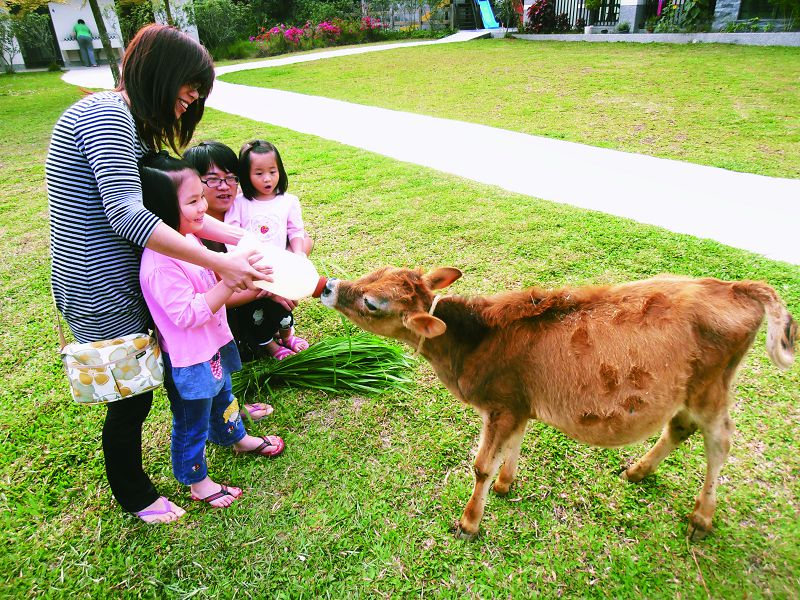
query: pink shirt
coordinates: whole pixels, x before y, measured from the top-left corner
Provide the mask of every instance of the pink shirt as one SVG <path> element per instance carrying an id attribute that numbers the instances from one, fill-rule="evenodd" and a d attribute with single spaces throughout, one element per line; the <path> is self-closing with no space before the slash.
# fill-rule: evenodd
<path id="1" fill-rule="evenodd" d="M 228 324 L 224 304 L 217 313 L 212 313 L 205 299 L 205 293 L 218 283 L 212 270 L 163 255 L 146 248 L 142 256 L 139 278 L 143 294 L 158 331 L 159 341 L 174 367 L 185 367 L 210 360 L 219 349 L 234 338 Z M 190 234 L 185 237 L 202 247 L 201 240 Z"/>
<path id="2" fill-rule="evenodd" d="M 305 233 L 299 199 L 291 194 L 281 194 L 270 200 L 250 200 L 239 194 L 235 199 L 233 204 L 226 214 L 224 219 L 225 223 L 236 225 L 256 235 L 259 241 L 271 244 L 282 249 L 286 248 L 287 240 L 304 237 Z"/>

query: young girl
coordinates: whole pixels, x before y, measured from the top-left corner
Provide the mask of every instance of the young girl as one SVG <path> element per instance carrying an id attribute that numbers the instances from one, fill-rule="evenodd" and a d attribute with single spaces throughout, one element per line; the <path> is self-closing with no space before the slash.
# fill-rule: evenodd
<path id="1" fill-rule="evenodd" d="M 237 452 L 251 452 L 270 457 L 280 455 L 285 444 L 279 436 L 254 437 L 247 434 L 240 417 L 237 403 L 231 392 L 231 373 L 242 367 L 226 317 L 225 302 L 233 293 L 233 289 L 217 279 L 212 270 L 162 255 L 146 247 L 142 255 L 140 281 L 143 295 L 158 330 L 166 371 L 165 385 L 173 414 L 172 442 L 171 446 L 173 471 L 179 482 L 190 486 L 192 499 L 206 502 L 215 507 L 228 507 L 242 494 L 241 489 L 218 484 L 208 476 L 205 458 L 205 446 L 207 438 L 219 445 L 232 447 Z M 199 176 L 188 164 L 162 153 L 144 156 L 140 170 L 144 206 L 202 250 L 203 246 L 195 235 L 202 229 L 207 206 Z"/>
<path id="2" fill-rule="evenodd" d="M 231 208 L 225 213 L 225 222 L 242 228 L 254 235 L 262 242 L 284 248 L 288 238 L 288 249 L 295 253 L 308 256 L 312 245 L 305 233 L 299 200 L 296 196 L 286 193 L 288 186 L 288 178 L 277 148 L 267 141 L 254 140 L 243 145 L 239 153 L 238 172 L 241 183 L 242 195 L 236 197 Z M 273 339 L 280 348 L 271 354 L 279 360 L 308 348 L 308 341 L 294 335 L 292 310 L 296 307 L 297 302 L 272 295 L 273 300 L 289 311 L 288 316 L 280 321 L 278 333 Z"/>

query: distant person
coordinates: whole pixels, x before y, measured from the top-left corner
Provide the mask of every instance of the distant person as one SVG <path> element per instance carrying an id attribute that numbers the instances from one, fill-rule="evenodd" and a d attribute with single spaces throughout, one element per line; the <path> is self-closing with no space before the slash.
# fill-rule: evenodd
<path id="1" fill-rule="evenodd" d="M 157 329 L 165 367 L 165 386 L 173 415 L 171 445 L 173 473 L 179 482 L 190 487 L 192 500 L 205 502 L 216 508 L 229 507 L 242 493 L 241 489 L 217 483 L 209 477 L 206 459 L 206 441 L 235 450 L 274 458 L 284 451 L 284 441 L 278 436 L 256 437 L 248 434 L 240 417 L 238 403 L 232 392 L 231 374 L 242 368 L 236 345 L 227 322 L 225 303 L 234 292 L 234 288 L 217 279 L 211 269 L 162 254 L 145 247 L 142 257 L 140 275 L 141 289 Z M 202 231 L 208 207 L 199 175 L 187 162 L 169 156 L 164 150 L 158 154 L 148 154 L 142 159 L 141 178 L 144 206 L 194 245 L 198 254 L 207 251 L 196 235 Z"/>
<path id="2" fill-rule="evenodd" d="M 79 48 L 81 62 L 84 67 L 97 67 L 93 46 L 93 35 L 83 19 L 78 19 L 73 29 Z"/>

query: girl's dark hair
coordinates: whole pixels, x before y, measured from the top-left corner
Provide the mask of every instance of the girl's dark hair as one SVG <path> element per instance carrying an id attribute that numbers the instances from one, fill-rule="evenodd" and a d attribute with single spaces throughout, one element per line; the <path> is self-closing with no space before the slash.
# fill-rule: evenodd
<path id="1" fill-rule="evenodd" d="M 204 141 L 186 150 L 183 155 L 183 160 L 190 164 L 196 171 L 202 175 L 208 172 L 212 165 L 224 171 L 237 174 L 238 168 L 238 160 L 237 156 L 233 150 L 225 144 L 215 141 Z"/>
<path id="2" fill-rule="evenodd" d="M 140 160 L 139 167 L 144 207 L 160 218 L 166 224 L 178 232 L 180 225 L 180 211 L 178 195 L 178 190 L 184 178 L 182 172 L 188 170 L 193 171 L 192 166 L 183 160 L 172 157 L 165 151 L 149 153 Z"/>
<path id="3" fill-rule="evenodd" d="M 203 114 L 205 99 L 213 87 L 214 73 L 212 58 L 205 48 L 186 34 L 172 27 L 158 24 L 151 24 L 141 28 L 128 45 L 123 58 L 121 79 L 116 91 L 126 91 L 139 135 L 150 149 L 159 150 L 166 144 L 177 152 L 189 142 Z M 176 118 L 175 110 L 179 89 L 184 85 L 196 85 L 200 98 L 191 104 L 180 118 Z"/>
<path id="4" fill-rule="evenodd" d="M 255 139 L 244 144 L 239 151 L 238 168 L 238 174 L 240 181 L 240 185 L 243 195 L 250 200 L 254 199 L 258 194 L 250 179 L 250 157 L 251 153 L 262 154 L 274 153 L 279 173 L 279 180 L 276 189 L 276 194 L 284 194 L 288 189 L 288 177 L 279 152 L 275 146 L 267 141 Z"/>

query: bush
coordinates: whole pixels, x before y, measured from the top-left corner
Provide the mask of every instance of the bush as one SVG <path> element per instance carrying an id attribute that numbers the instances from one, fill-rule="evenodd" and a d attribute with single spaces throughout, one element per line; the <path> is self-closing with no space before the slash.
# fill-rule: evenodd
<path id="1" fill-rule="evenodd" d="M 528 22 L 526 26 L 526 31 L 533 33 L 551 33 L 555 30 L 556 22 L 556 18 L 554 6 L 551 0 L 537 0 L 528 8 Z"/>
<path id="2" fill-rule="evenodd" d="M 617 31 L 620 33 L 629 33 L 630 31 L 630 24 L 627 22 L 622 22 L 617 25 Z"/>
<path id="3" fill-rule="evenodd" d="M 206 47 L 219 50 L 228 46 L 242 38 L 244 32 L 252 31 L 251 14 L 245 5 L 237 4 L 229 0 L 194 0 L 194 17 L 200 39 Z"/>
<path id="4" fill-rule="evenodd" d="M 231 43 L 223 45 L 209 50 L 214 60 L 237 59 L 250 58 L 256 56 L 256 52 L 251 43 L 247 40 L 237 40 Z"/>

